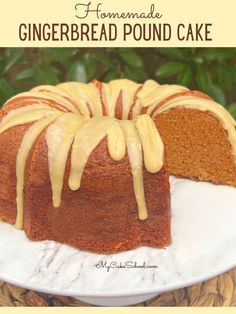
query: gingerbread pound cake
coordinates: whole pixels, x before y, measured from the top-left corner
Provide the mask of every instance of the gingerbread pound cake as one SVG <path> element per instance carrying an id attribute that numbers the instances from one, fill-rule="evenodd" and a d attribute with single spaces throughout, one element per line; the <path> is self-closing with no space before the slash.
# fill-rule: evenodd
<path id="1" fill-rule="evenodd" d="M 0 131 L 0 146 L 3 152 L 0 156 L 0 218 L 24 230 L 28 238 L 34 240 L 53 240 L 97 253 L 113 253 L 141 246 L 162 248 L 171 244 L 169 174 L 217 184 L 227 184 L 236 186 L 235 158 L 236 148 L 235 122 L 225 109 L 204 94 L 176 85 L 161 85 L 149 79 L 143 85 L 124 79 L 104 83 L 96 81 L 86 84 L 75 82 L 62 83 L 56 86 L 39 86 L 28 92 L 17 95 L 8 101 L 1 110 Z"/>
<path id="2" fill-rule="evenodd" d="M 163 143 L 153 120 L 146 114 L 140 115 L 132 120 L 125 119 L 119 120 L 113 115 L 104 115 L 105 106 L 102 102 L 99 89 L 93 84 L 66 83 L 59 87 L 43 86 L 12 98 L 2 107 L 0 127 L 0 144 L 5 153 L 0 155 L 0 183 L 2 187 L 0 202 L 0 216 L 3 221 L 14 223 L 17 228 L 24 230 L 30 240 L 53 240 L 82 249 L 99 253 L 112 253 L 137 247 L 141 245 L 161 248 L 170 244 L 170 209 L 169 174 L 166 168 Z M 111 93 L 119 108 L 125 109 L 127 102 L 133 102 L 133 96 L 126 94 L 117 97 Z"/>

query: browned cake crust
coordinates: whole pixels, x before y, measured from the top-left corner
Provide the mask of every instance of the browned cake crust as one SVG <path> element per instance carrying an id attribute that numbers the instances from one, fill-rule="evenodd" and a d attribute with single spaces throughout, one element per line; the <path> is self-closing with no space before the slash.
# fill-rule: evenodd
<path id="1" fill-rule="evenodd" d="M 113 161 L 108 154 L 106 140 L 103 140 L 91 155 L 85 169 L 80 190 L 72 191 L 68 188 L 69 162 L 65 176 L 62 202 L 60 208 L 54 208 L 51 199 L 51 186 L 48 175 L 47 154 L 47 148 L 43 133 L 35 147 L 28 162 L 25 191 L 25 205 L 24 228 L 28 237 L 34 240 L 49 239 L 68 244 L 91 251 L 102 253 L 110 253 L 130 249 L 142 245 L 157 247 L 163 247 L 169 245 L 171 241 L 170 234 L 170 204 L 168 174 L 164 168 L 157 174 L 150 174 L 144 170 L 144 180 L 145 192 L 149 214 L 148 218 L 144 221 L 138 219 L 136 202 L 134 196 L 132 176 L 127 156 L 120 162 Z"/>
<path id="2" fill-rule="evenodd" d="M 142 245 L 161 248 L 167 246 L 171 243 L 170 224 L 170 198 L 168 173 L 165 165 L 159 173 L 152 174 L 143 169 L 145 193 L 149 217 L 143 221 L 138 219 L 138 210 L 134 195 L 133 182 L 128 155 L 119 162 L 112 160 L 109 155 L 106 138 L 99 144 L 90 156 L 82 178 L 81 188 L 77 191 L 69 190 L 68 181 L 70 165 L 70 155 L 68 159 L 65 175 L 61 207 L 53 208 L 51 185 L 48 166 L 48 151 L 44 131 L 35 143 L 28 158 L 25 176 L 24 199 L 24 229 L 28 238 L 32 240 L 53 240 L 97 253 L 113 253 L 134 248 Z M 0 207 L 0 215 L 2 220 L 14 224 L 16 219 L 16 156 L 24 135 L 31 124 L 10 128 L 0 136 L 0 146 L 5 151 L 0 156 L 0 184 L 1 188 Z M 5 106 L 2 116 L 20 105 L 14 100 Z M 116 112 L 121 119 L 122 102 L 121 94 L 117 99 Z M 20 106 L 25 106 L 32 103 L 32 99 L 22 99 Z M 58 106 L 57 104 L 47 102 L 51 106 Z"/>
<path id="3" fill-rule="evenodd" d="M 113 161 L 108 154 L 106 140 L 103 140 L 91 155 L 85 169 L 80 190 L 72 191 L 68 188 L 69 162 L 68 162 L 65 176 L 62 201 L 60 208 L 54 208 L 52 202 L 51 185 L 48 172 L 48 163 L 47 146 L 43 132 L 35 145 L 28 159 L 25 180 L 25 192 L 24 229 L 28 238 L 32 240 L 53 240 L 87 250 L 99 253 L 112 253 L 137 247 L 141 245 L 156 247 L 164 247 L 170 244 L 171 240 L 170 231 L 170 202 L 168 173 L 165 167 L 157 174 L 151 174 L 144 170 L 144 183 L 149 215 L 147 219 L 143 221 L 138 219 L 136 202 L 134 196 L 132 176 L 127 156 L 119 162 Z M 16 185 L 15 170 L 16 154 L 23 135 L 24 125 L 5 132 L 0 138 L 0 146 L 6 148 L 5 153 L 0 155 L 0 184 L 2 188 L 2 196 L 0 200 L 0 214 L 3 220 L 14 224 L 16 215 Z M 9 150 L 9 136 L 11 140 L 11 147 Z"/>
<path id="4" fill-rule="evenodd" d="M 25 131 L 28 129 L 29 125 L 25 126 L 20 126 L 16 128 L 12 128 L 7 131 L 0 136 L 0 145 L 1 149 L 0 158 L 0 185 L 1 189 L 0 198 L 0 214 L 1 220 L 11 223 L 15 223 L 16 217 L 16 159 L 17 153 L 22 141 Z"/>
<path id="5" fill-rule="evenodd" d="M 127 151 L 125 157 L 119 161 L 114 161 L 110 156 L 106 137 L 97 145 L 89 157 L 82 176 L 81 187 L 76 191 L 72 191 L 68 184 L 70 168 L 71 151 L 68 156 L 64 178 L 61 205 L 57 208 L 53 206 L 52 197 L 52 190 L 49 172 L 48 157 L 48 145 L 46 141 L 47 128 L 43 131 L 34 143 L 26 162 L 24 189 L 24 230 L 28 238 L 32 240 L 53 240 L 97 253 L 113 253 L 135 248 L 139 246 L 148 246 L 160 248 L 166 247 L 171 243 L 170 220 L 170 198 L 169 173 L 182 177 L 222 184 L 236 185 L 236 176 L 235 163 L 227 132 L 217 118 L 209 112 L 186 108 L 179 106 L 158 114 L 155 120 L 157 127 L 165 146 L 164 162 L 160 171 L 155 173 L 148 172 L 143 165 L 143 177 L 146 203 L 148 211 L 148 217 L 143 220 L 139 219 L 137 202 L 135 197 L 133 176 Z M 16 220 L 17 209 L 16 202 L 16 158 L 25 133 L 33 123 L 15 126 L 0 134 L 0 145 L 2 152 L 0 156 L 0 216 L 2 220 L 14 224 Z M 4 106 L 0 114 L 0 122 L 2 117 L 13 109 L 32 104 L 37 100 L 32 96 L 14 98 Z M 164 98 L 155 105 L 149 113 L 152 118 L 157 109 L 167 102 L 180 96 L 190 96 L 209 99 L 208 95 L 195 91 L 181 91 Z M 55 108 L 62 112 L 70 111 L 65 103 L 57 102 L 57 98 L 51 100 L 46 98 L 38 98 L 39 102 Z M 108 108 L 105 103 L 105 97 L 101 82 L 94 81 L 101 101 L 101 110 L 103 115 L 107 115 Z M 115 100 L 115 115 L 116 119 L 122 119 L 124 110 L 121 91 Z M 142 90 L 141 84 L 133 95 L 134 100 L 126 117 L 133 120 L 138 91 Z M 77 106 L 76 101 L 69 97 L 68 100 L 73 106 Z M 147 113 L 147 107 L 141 107 L 140 114 Z M 92 108 L 87 104 L 89 115 L 93 116 Z"/>

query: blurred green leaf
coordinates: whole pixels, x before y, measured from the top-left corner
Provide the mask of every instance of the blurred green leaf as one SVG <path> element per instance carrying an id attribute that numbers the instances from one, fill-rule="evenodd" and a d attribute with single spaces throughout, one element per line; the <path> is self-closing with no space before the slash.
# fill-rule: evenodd
<path id="1" fill-rule="evenodd" d="M 236 68 L 234 68 L 233 64 L 232 66 L 225 63 L 218 63 L 212 70 L 212 74 L 213 78 L 219 86 L 220 84 L 224 91 L 226 91 L 232 89 L 235 81 L 236 84 Z"/>
<path id="2" fill-rule="evenodd" d="M 59 62 L 65 65 L 68 65 L 68 60 L 71 64 L 72 60 L 72 57 L 76 55 L 78 53 L 79 49 L 77 48 L 41 48 L 42 50 L 43 55 L 43 59 L 46 64 L 50 64 L 53 62 Z"/>
<path id="3" fill-rule="evenodd" d="M 203 90 L 201 91 L 206 91 L 207 87 L 212 84 L 210 75 L 209 74 L 207 70 L 207 69 L 202 66 L 198 65 L 196 69 L 195 78 L 197 85 L 198 89 Z"/>
<path id="4" fill-rule="evenodd" d="M 139 67 L 135 67 L 127 66 L 125 69 L 125 71 L 126 77 L 137 82 L 143 82 L 148 79 L 147 75 L 143 69 L 144 68 Z"/>
<path id="5" fill-rule="evenodd" d="M 169 62 L 162 64 L 158 69 L 155 74 L 157 77 L 166 78 L 167 78 L 176 74 L 183 70 L 185 66 L 185 64 L 180 62 Z"/>
<path id="6" fill-rule="evenodd" d="M 39 84 L 48 85 L 49 84 L 55 85 L 59 83 L 60 81 L 57 75 L 57 70 L 45 64 L 41 64 L 41 65 L 36 64 L 33 68 L 36 82 Z"/>
<path id="7" fill-rule="evenodd" d="M 208 48 L 204 49 L 199 53 L 199 56 L 205 60 L 210 61 L 223 61 L 223 60 L 228 58 L 232 56 L 233 52 L 233 50 L 229 48 L 225 49 L 226 48 L 217 48 L 207 49 Z"/>
<path id="8" fill-rule="evenodd" d="M 112 80 L 121 78 L 121 75 L 118 73 L 114 71 L 110 71 L 105 75 L 104 80 L 104 82 L 108 82 Z"/>
<path id="9" fill-rule="evenodd" d="M 69 70 L 68 75 L 68 80 L 71 81 L 87 82 L 88 80 L 88 78 L 85 65 L 84 64 L 80 62 L 73 63 Z"/>
<path id="10" fill-rule="evenodd" d="M 142 67 L 143 63 L 143 62 L 140 56 L 136 53 L 132 51 L 124 51 L 120 53 L 121 58 L 123 59 L 125 63 L 131 66 L 136 67 Z"/>
<path id="11" fill-rule="evenodd" d="M 10 70 L 10 69 L 20 58 L 23 54 L 24 50 L 23 48 L 7 48 L 5 51 L 4 66 L 3 70 L 3 74 Z"/>
<path id="12" fill-rule="evenodd" d="M 0 105 L 3 105 L 4 102 L 14 95 L 14 90 L 10 84 L 5 80 L 4 79 L 0 79 L 0 97 L 1 101 Z"/>
<path id="13" fill-rule="evenodd" d="M 33 68 L 28 68 L 30 69 L 25 69 L 20 72 L 15 76 L 15 80 L 17 81 L 24 80 L 28 81 L 28 80 L 33 78 L 34 74 Z"/>
<path id="14" fill-rule="evenodd" d="M 107 57 L 107 55 L 103 53 L 95 51 L 93 55 L 94 55 L 95 60 L 96 60 L 106 66 L 110 68 L 114 68 L 115 66 L 112 59 Z"/>
<path id="15" fill-rule="evenodd" d="M 216 85 L 210 84 L 212 85 L 209 85 L 207 89 L 207 93 L 217 102 L 224 106 L 226 105 L 226 102 L 223 90 L 222 89 L 222 88 Z"/>
<path id="16" fill-rule="evenodd" d="M 182 70 L 178 75 L 177 78 L 177 83 L 180 84 L 178 85 L 189 86 L 190 83 L 192 79 L 192 70 L 190 65 L 185 65 Z"/>
<path id="17" fill-rule="evenodd" d="M 231 104 L 228 106 L 228 109 L 229 111 L 233 117 L 236 118 L 236 102 Z"/>
<path id="18" fill-rule="evenodd" d="M 162 55 L 168 57 L 172 59 L 177 59 L 181 60 L 185 59 L 185 51 L 187 51 L 181 48 L 157 48 L 157 51 Z"/>
<path id="19" fill-rule="evenodd" d="M 94 54 L 88 53 L 86 55 L 85 53 L 84 60 L 84 65 L 86 70 L 87 76 L 87 80 L 89 81 L 93 79 L 96 73 L 97 65 L 96 61 L 93 55 Z"/>

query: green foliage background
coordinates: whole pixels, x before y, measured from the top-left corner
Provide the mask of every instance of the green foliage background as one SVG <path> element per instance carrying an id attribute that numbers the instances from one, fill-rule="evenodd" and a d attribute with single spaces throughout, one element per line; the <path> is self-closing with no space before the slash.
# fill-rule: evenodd
<path id="1" fill-rule="evenodd" d="M 36 85 L 43 84 L 56 84 L 60 82 L 69 80 L 87 82 L 95 78 L 103 81 L 107 81 L 117 78 L 128 78 L 138 82 L 142 82 L 150 78 L 156 80 L 161 83 L 171 83 L 184 85 L 192 89 L 200 90 L 207 93 L 224 106 L 236 117 L 236 48 L 95 48 L 91 49 L 81 48 L 2 48 L 0 51 L 0 105 L 2 105 L 8 98 L 17 93 L 28 89 Z"/>

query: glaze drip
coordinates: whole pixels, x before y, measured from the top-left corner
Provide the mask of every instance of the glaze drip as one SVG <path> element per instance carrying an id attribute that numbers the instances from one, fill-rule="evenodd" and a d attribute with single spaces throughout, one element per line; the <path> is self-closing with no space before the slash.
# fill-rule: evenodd
<path id="1" fill-rule="evenodd" d="M 124 120 L 120 122 L 121 126 L 124 132 L 127 144 L 128 154 L 130 162 L 133 179 L 134 192 L 136 197 L 136 200 L 138 208 L 139 219 L 142 220 L 146 219 L 148 215 L 147 207 L 145 199 L 144 187 L 143 182 L 143 172 L 142 151 L 141 142 L 134 124 Z"/>
<path id="2" fill-rule="evenodd" d="M 62 83 L 58 85 L 58 88 L 66 92 L 77 103 L 77 106 L 80 110 L 83 116 L 90 117 L 90 108 L 92 112 L 92 117 L 97 116 L 102 116 L 102 106 L 99 92 L 95 85 L 92 83 L 87 84 L 83 83 L 75 82 L 70 82 L 66 83 Z"/>
<path id="3" fill-rule="evenodd" d="M 53 123 L 48 127 L 46 134 L 46 138 L 48 149 L 49 172 L 52 188 L 52 195 L 53 203 L 54 207 L 59 207 L 61 203 L 61 194 L 63 186 L 64 175 L 66 164 L 68 157 L 69 151 L 74 140 L 75 133 L 77 132 L 80 127 L 87 119 L 78 116 L 71 113 L 66 113 L 61 116 Z"/>
<path id="4" fill-rule="evenodd" d="M 104 101 L 105 101 L 106 111 L 110 117 L 115 117 L 115 112 L 117 100 L 121 92 L 122 96 L 122 103 L 124 104 L 122 109 L 122 119 L 128 119 L 129 112 L 134 100 L 135 95 L 138 89 L 141 85 L 126 79 L 117 79 L 119 80 L 115 80 L 108 82 L 110 83 L 103 83 L 102 86 L 102 90 Z"/>
<path id="5" fill-rule="evenodd" d="M 120 125 L 119 121 L 115 121 L 115 119 L 113 124 L 109 127 L 107 131 L 108 149 L 110 155 L 113 160 L 118 161 L 124 158 L 126 152 L 125 143 L 125 137 Z"/>
<path id="6" fill-rule="evenodd" d="M 56 86 L 41 85 L 28 92 L 17 95 L 10 99 L 3 107 L 3 117 L 0 123 L 0 134 L 20 125 L 31 124 L 25 134 L 17 155 L 16 166 L 17 188 L 17 211 L 16 228 L 23 228 L 24 183 L 25 171 L 29 154 L 34 144 L 42 132 L 46 129 L 46 140 L 48 151 L 49 174 L 52 188 L 52 201 L 54 207 L 61 207 L 62 193 L 66 163 L 70 157 L 71 163 L 68 185 L 71 190 L 78 190 L 81 186 L 84 170 L 91 154 L 103 139 L 107 138 L 108 151 L 110 158 L 117 162 L 123 159 L 126 153 L 129 159 L 133 180 L 134 193 L 137 205 L 139 219 L 143 220 L 148 217 L 148 210 L 145 199 L 145 190 L 143 182 L 143 163 L 148 172 L 157 173 L 163 167 L 164 147 L 160 136 L 153 120 L 160 114 L 175 107 L 184 107 L 199 110 L 208 111 L 217 118 L 228 133 L 234 156 L 236 160 L 236 144 L 235 121 L 223 107 L 211 100 L 191 95 L 182 96 L 181 92 L 188 92 L 186 87 L 175 85 L 160 85 L 154 81 L 150 80 L 141 85 L 125 79 L 111 81 L 111 83 L 91 83 L 87 84 L 76 82 L 63 83 Z M 121 121 L 116 118 L 116 109 L 118 96 L 122 99 Z M 8 105 L 17 103 L 18 107 L 7 112 Z M 174 99 L 168 100 L 171 95 L 175 95 Z M 31 105 L 24 105 L 24 100 L 28 103 Z M 52 102 L 58 106 L 50 105 Z M 142 114 L 143 110 L 147 114 Z"/>
<path id="7" fill-rule="evenodd" d="M 16 163 L 17 190 L 17 196 L 16 200 L 17 204 L 17 215 L 15 225 L 19 229 L 23 228 L 23 211 L 24 205 L 23 196 L 25 176 L 25 169 L 28 156 L 33 145 L 42 131 L 53 121 L 60 115 L 60 112 L 49 117 L 44 118 L 38 121 L 29 128 L 25 134 L 22 142 L 18 152 Z"/>
<path id="8" fill-rule="evenodd" d="M 144 156 L 145 167 L 149 172 L 154 173 L 158 172 L 163 166 L 164 146 L 159 133 L 152 119 L 147 115 L 139 115 L 136 120 L 136 125 L 141 143 L 143 148 Z"/>

